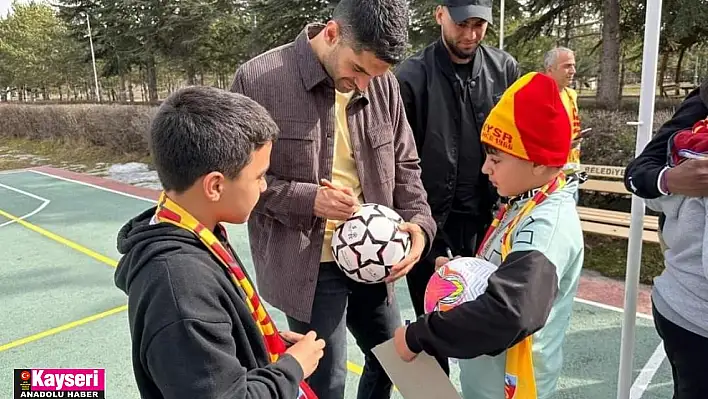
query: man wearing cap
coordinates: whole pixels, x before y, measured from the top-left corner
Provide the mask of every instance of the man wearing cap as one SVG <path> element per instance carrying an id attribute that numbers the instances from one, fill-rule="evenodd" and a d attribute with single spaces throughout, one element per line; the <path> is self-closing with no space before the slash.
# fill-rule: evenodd
<path id="1" fill-rule="evenodd" d="M 493 216 L 491 211 L 498 199 L 487 177 L 480 172 L 485 158 L 480 141 L 481 128 L 488 114 L 504 92 L 519 76 L 516 59 L 504 51 L 482 44 L 488 24 L 492 23 L 492 0 L 442 0 L 435 11 L 435 18 L 442 31 L 440 38 L 402 63 L 396 71 L 408 120 L 412 128 L 421 162 L 422 178 L 432 212 L 438 226 L 436 237 L 429 254 L 416 265 L 407 276 L 410 295 L 417 315 L 422 315 L 425 287 L 434 270 L 434 259 L 439 256 L 473 256 Z M 445 357 L 437 357 L 444 370 L 450 371 Z"/>

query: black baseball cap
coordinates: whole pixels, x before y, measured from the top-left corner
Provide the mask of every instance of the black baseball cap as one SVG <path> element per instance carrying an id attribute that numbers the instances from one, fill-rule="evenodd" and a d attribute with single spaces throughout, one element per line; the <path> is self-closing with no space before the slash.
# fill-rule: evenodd
<path id="1" fill-rule="evenodd" d="M 470 18 L 480 18 L 491 24 L 492 22 L 492 0 L 439 0 L 440 4 L 447 7 L 451 17 L 456 23 L 460 23 Z"/>

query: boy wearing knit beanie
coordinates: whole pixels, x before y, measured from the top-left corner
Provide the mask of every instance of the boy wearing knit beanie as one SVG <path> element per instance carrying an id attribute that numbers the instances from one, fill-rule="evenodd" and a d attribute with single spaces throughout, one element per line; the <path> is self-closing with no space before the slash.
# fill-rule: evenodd
<path id="1" fill-rule="evenodd" d="M 496 187 L 500 195 L 510 199 L 499 211 L 477 254 L 498 267 L 488 279 L 486 292 L 475 299 L 444 312 L 433 311 L 397 331 L 394 340 L 398 352 L 403 360 L 412 360 L 420 351 L 460 359 L 460 377 L 463 396 L 467 399 L 547 399 L 554 393 L 562 364 L 562 346 L 569 322 L 584 257 L 583 235 L 573 195 L 578 183 L 573 176 L 566 177 L 562 170 L 570 150 L 570 123 L 555 82 L 544 74 L 530 73 L 520 78 L 506 91 L 485 122 L 481 138 L 488 154 L 482 170 Z"/>
<path id="2" fill-rule="evenodd" d="M 708 258 L 706 254 L 706 233 L 708 225 L 708 197 L 690 197 L 674 194 L 645 201 L 648 207 L 666 216 L 662 232 L 667 248 L 664 253 L 665 267 L 661 275 L 655 278 L 652 293 L 653 316 L 656 329 L 662 340 L 674 377 L 674 398 L 705 398 L 708 387 L 704 363 L 708 355 Z M 692 129 L 680 130 L 669 139 L 667 163 L 671 168 L 691 159 L 708 159 L 708 119 L 697 122 Z"/>

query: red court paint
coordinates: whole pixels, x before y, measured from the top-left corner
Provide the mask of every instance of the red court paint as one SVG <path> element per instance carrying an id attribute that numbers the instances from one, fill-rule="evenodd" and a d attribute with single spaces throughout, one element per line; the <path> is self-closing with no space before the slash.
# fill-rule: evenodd
<path id="1" fill-rule="evenodd" d="M 580 280 L 577 297 L 586 300 L 622 309 L 624 301 L 624 282 L 600 276 L 583 275 Z M 35 170 L 61 177 L 95 185 L 109 189 L 147 198 L 157 201 L 161 192 L 151 189 L 138 187 L 104 178 L 51 167 L 42 166 L 28 169 Z M 644 285 L 640 285 L 637 303 L 637 312 L 651 316 L 651 287 Z"/>
<path id="2" fill-rule="evenodd" d="M 37 170 L 49 174 L 86 183 L 87 183 L 125 193 L 143 197 L 157 201 L 160 193 L 159 191 L 147 188 L 139 187 L 92 175 L 83 174 L 66 170 L 44 166 L 30 168 L 27 170 Z"/>

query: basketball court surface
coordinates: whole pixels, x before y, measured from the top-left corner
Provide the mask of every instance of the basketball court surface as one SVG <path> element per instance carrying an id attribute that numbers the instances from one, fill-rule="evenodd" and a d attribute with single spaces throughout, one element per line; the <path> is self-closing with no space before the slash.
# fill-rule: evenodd
<path id="1" fill-rule="evenodd" d="M 13 368 L 106 368 L 106 398 L 129 399 L 139 398 L 132 374 L 126 296 L 114 286 L 113 275 L 119 255 L 116 249 L 116 235 L 120 227 L 130 218 L 154 204 L 159 193 L 91 176 L 44 167 L 28 170 L 0 172 L 0 255 L 0 312 L 3 326 L 0 330 L 0 363 L 4 377 L 0 379 L 0 397 L 12 397 Z M 622 283 L 585 276 L 580 287 L 570 328 L 564 347 L 564 366 L 557 397 L 564 399 L 607 399 L 616 397 L 619 362 L 623 292 Z M 647 290 L 640 294 L 635 346 L 632 399 L 667 398 L 672 396 L 671 372 L 651 319 Z M 354 398 L 363 358 L 350 336 L 347 398 Z M 254 277 L 245 226 L 228 226 L 231 241 Z M 403 320 L 414 317 L 404 280 L 395 285 Z M 288 329 L 283 314 L 269 307 L 280 330 Z M 451 380 L 459 387 L 457 369 L 454 365 Z M 395 391 L 394 398 L 402 397 Z"/>

